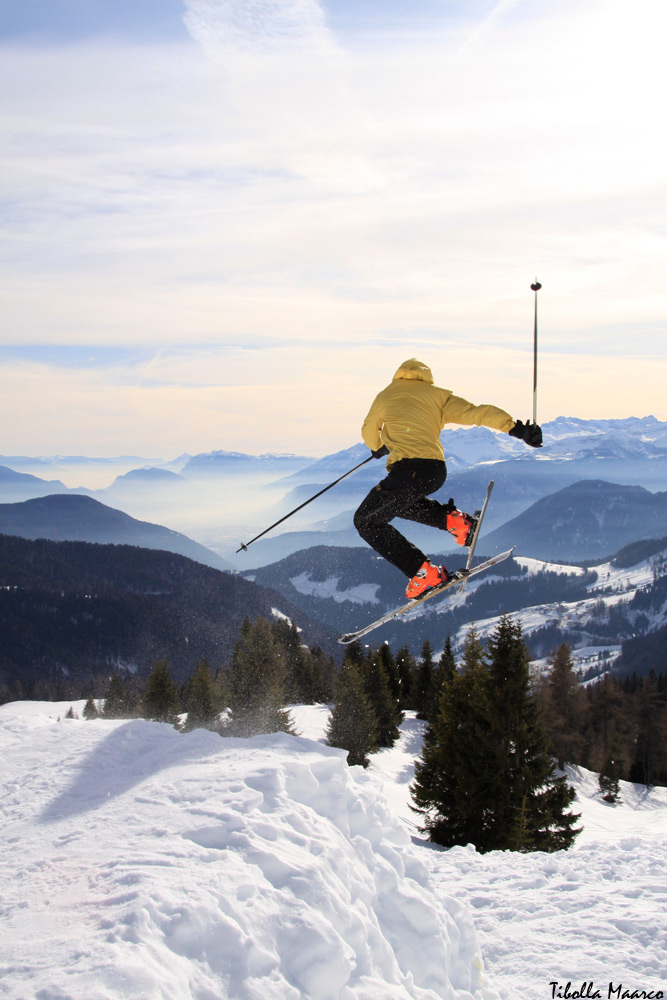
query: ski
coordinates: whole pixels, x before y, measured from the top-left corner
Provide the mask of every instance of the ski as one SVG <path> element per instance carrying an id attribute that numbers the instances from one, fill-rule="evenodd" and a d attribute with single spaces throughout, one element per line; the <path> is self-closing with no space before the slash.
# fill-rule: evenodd
<path id="1" fill-rule="evenodd" d="M 514 548 L 493 557 L 472 568 L 472 560 L 482 524 L 494 485 L 492 480 L 487 487 L 486 495 L 481 510 L 475 512 L 477 523 L 470 543 L 466 565 L 464 569 L 460 570 L 446 583 L 431 589 L 424 594 L 389 612 L 379 619 L 357 631 L 340 635 L 337 641 L 341 644 L 349 644 L 393 619 L 407 613 L 425 601 L 448 590 L 457 589 L 461 592 L 465 589 L 469 578 L 501 562 L 511 556 Z"/>
<path id="2" fill-rule="evenodd" d="M 460 586 L 457 592 L 461 593 L 465 590 L 469 573 L 472 566 L 472 561 L 477 543 L 481 527 L 494 485 L 495 485 L 493 480 L 488 483 L 486 494 L 482 506 L 481 511 L 476 511 L 477 522 L 473 536 L 470 543 L 464 576 Z"/>
<path id="3" fill-rule="evenodd" d="M 449 590 L 459 587 L 471 577 L 486 570 L 510 557 L 514 550 L 514 546 L 511 549 L 494 556 L 487 560 L 468 570 L 464 569 L 459 571 L 451 580 L 439 586 L 431 588 L 426 593 L 387 613 L 379 619 L 357 631 L 340 635 L 337 641 L 341 644 L 348 644 L 358 639 L 395 618 L 405 614 L 435 596 L 440 595 Z"/>

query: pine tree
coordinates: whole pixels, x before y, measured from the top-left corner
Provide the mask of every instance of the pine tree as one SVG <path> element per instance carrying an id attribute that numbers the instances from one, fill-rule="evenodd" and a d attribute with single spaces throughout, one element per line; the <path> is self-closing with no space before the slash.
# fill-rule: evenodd
<path id="1" fill-rule="evenodd" d="M 416 667 L 414 659 L 407 646 L 407 644 L 401 647 L 396 655 L 396 666 L 398 674 L 400 687 L 399 704 L 401 710 L 413 710 L 415 706 L 414 702 L 415 682 L 415 673 Z"/>
<path id="2" fill-rule="evenodd" d="M 290 703 L 311 704 L 315 701 L 316 680 L 313 659 L 310 652 L 303 644 L 296 625 L 291 620 L 279 619 L 271 625 L 272 634 L 283 663 L 285 672 L 285 700 Z"/>
<path id="3" fill-rule="evenodd" d="M 491 709 L 489 736 L 495 757 L 496 774 L 493 825 L 486 840 L 489 849 L 502 849 L 554 851 L 569 847 L 580 830 L 573 828 L 578 816 L 566 811 L 576 794 L 564 777 L 557 778 L 541 721 L 538 703 L 530 685 L 529 656 L 524 642 L 520 623 L 504 615 L 488 642 L 490 661 L 486 677 L 488 702 Z M 506 833 L 507 829 L 513 831 L 508 844 Z"/>
<path id="4" fill-rule="evenodd" d="M 653 671 L 644 677 L 634 696 L 633 726 L 634 744 L 634 757 L 630 770 L 630 781 L 652 786 L 660 774 L 664 774 L 667 767 L 667 708 L 662 694 L 659 690 Z"/>
<path id="5" fill-rule="evenodd" d="M 84 719 L 88 720 L 100 717 L 99 716 L 99 712 L 96 704 L 92 696 L 89 696 L 84 707 L 83 712 Z"/>
<path id="6" fill-rule="evenodd" d="M 530 688 L 527 652 L 519 625 L 504 616 L 490 638 L 488 660 L 484 656 L 474 629 L 469 633 L 464 651 L 463 668 L 441 692 L 438 715 L 416 768 L 416 780 L 411 789 L 417 808 L 425 817 L 424 827 L 431 839 L 446 846 L 471 842 L 481 851 L 500 849 L 553 851 L 569 847 L 579 831 L 572 828 L 578 817 L 566 811 L 575 794 L 564 778 L 556 777 L 540 721 L 538 704 Z"/>
<path id="7" fill-rule="evenodd" d="M 218 728 L 219 715 L 221 707 L 217 700 L 212 676 L 208 660 L 198 662 L 196 669 L 185 685 L 182 694 L 182 701 L 183 709 L 188 715 L 183 729 L 189 731 L 198 728 L 214 729 Z"/>
<path id="8" fill-rule="evenodd" d="M 341 748 L 348 751 L 347 761 L 350 766 L 355 765 L 368 766 L 368 755 L 377 749 L 377 723 L 374 711 L 364 689 L 364 678 L 355 658 L 346 656 L 338 676 L 335 695 L 334 707 L 330 715 L 326 733 L 326 741 L 328 745 Z"/>
<path id="9" fill-rule="evenodd" d="M 376 652 L 379 657 L 386 674 L 390 692 L 398 705 L 400 700 L 401 690 L 401 684 L 397 665 L 388 642 L 384 642 Z"/>
<path id="10" fill-rule="evenodd" d="M 320 647 L 315 646 L 310 651 L 312 661 L 313 677 L 313 701 L 319 703 L 330 703 L 333 699 L 338 669 L 333 657 L 326 655 Z"/>
<path id="11" fill-rule="evenodd" d="M 426 639 L 423 644 L 420 660 L 418 664 L 416 676 L 416 695 L 415 700 L 418 719 L 430 719 L 435 711 L 435 685 L 433 651 L 430 641 Z"/>
<path id="12" fill-rule="evenodd" d="M 580 699 L 579 682 L 574 670 L 570 646 L 562 643 L 551 658 L 550 671 L 546 680 L 541 686 L 544 709 L 544 725 L 551 751 L 557 759 L 559 768 L 563 771 L 566 761 L 574 762 L 580 760 L 583 751 L 582 722 L 583 707 Z"/>
<path id="13" fill-rule="evenodd" d="M 438 666 L 439 670 L 439 687 L 450 682 L 456 672 L 456 663 L 452 648 L 450 635 L 448 633 Z"/>
<path id="14" fill-rule="evenodd" d="M 377 734 L 376 738 L 378 747 L 392 747 L 400 736 L 399 726 L 403 719 L 403 714 L 399 708 L 397 699 L 392 695 L 386 670 L 380 652 L 371 653 L 365 666 L 364 689 L 373 710 L 377 724 Z"/>
<path id="15" fill-rule="evenodd" d="M 241 627 L 238 639 L 234 647 L 228 675 L 232 721 L 225 728 L 225 735 L 248 736 L 263 733 L 293 731 L 289 713 L 284 709 L 286 669 L 284 661 L 273 637 L 270 625 L 260 618 L 253 626 L 247 618 Z"/>
<path id="16" fill-rule="evenodd" d="M 175 724 L 180 706 L 180 701 L 177 688 L 172 678 L 169 665 L 166 658 L 155 663 L 147 679 L 143 702 L 143 714 L 144 718 L 160 722 Z"/>
<path id="17" fill-rule="evenodd" d="M 118 719 L 129 718 L 134 715 L 134 706 L 128 693 L 124 682 L 120 674 L 117 671 L 110 679 L 103 702 L 103 709 L 102 714 L 105 719 Z"/>
<path id="18" fill-rule="evenodd" d="M 585 712 L 582 728 L 586 743 L 580 762 L 598 772 L 602 769 L 606 760 L 611 754 L 615 755 L 618 762 L 629 766 L 628 761 L 632 753 L 632 745 L 635 735 L 631 731 L 631 713 L 628 713 L 622 689 L 615 678 L 607 672 L 600 680 L 587 686 L 585 692 Z M 630 690 L 637 690 L 637 678 L 630 682 Z"/>
<path id="19" fill-rule="evenodd" d="M 620 801 L 620 769 L 618 764 L 613 757 L 609 755 L 599 775 L 598 781 L 600 789 L 603 794 L 604 801 L 614 804 Z"/>
<path id="20" fill-rule="evenodd" d="M 458 844 L 477 843 L 484 825 L 488 795 L 488 784 L 482 758 L 488 716 L 483 683 L 484 655 L 476 630 L 472 626 L 465 640 L 461 672 L 454 674 L 450 683 L 442 687 L 439 696 L 437 713 L 426 732 L 421 758 L 415 763 L 415 780 L 411 787 L 415 810 L 424 816 L 423 831 L 428 833 L 431 841 L 447 846 Z"/>

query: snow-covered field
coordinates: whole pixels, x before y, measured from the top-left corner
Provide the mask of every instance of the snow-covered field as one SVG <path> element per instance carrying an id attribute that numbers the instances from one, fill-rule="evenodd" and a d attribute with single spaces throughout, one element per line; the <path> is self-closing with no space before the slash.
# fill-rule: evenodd
<path id="1" fill-rule="evenodd" d="M 414 759 L 421 746 L 422 724 L 408 716 L 397 747 L 376 755 L 369 771 L 347 767 L 343 753 L 321 744 L 328 711 L 325 706 L 295 707 L 292 715 L 302 737 L 275 735 L 248 740 L 224 739 L 204 731 L 183 734 L 157 723 L 67 720 L 68 704 L 20 703 L 0 706 L 0 996 L 18 1000 L 108 1000 L 144 998 L 159 1000 L 398 1000 L 404 998 L 460 1000 L 546 1000 L 553 997 L 658 997 L 667 987 L 667 790 L 623 785 L 621 806 L 602 804 L 593 774 L 573 770 L 584 830 L 572 851 L 555 854 L 476 853 L 470 846 L 437 851 L 421 839 L 408 804 Z"/>

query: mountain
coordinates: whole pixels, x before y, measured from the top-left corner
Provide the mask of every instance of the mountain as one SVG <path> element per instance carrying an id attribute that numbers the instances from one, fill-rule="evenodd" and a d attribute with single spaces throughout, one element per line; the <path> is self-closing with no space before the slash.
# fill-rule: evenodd
<path id="1" fill-rule="evenodd" d="M 660 537 L 667 533 L 667 492 L 653 493 L 639 486 L 624 486 L 596 480 L 586 480 L 574 484 L 536 502 L 519 516 L 484 537 L 480 544 L 486 553 L 493 554 L 515 544 L 517 553 L 541 559 L 581 561 L 603 557 L 630 543 L 647 538 Z"/>
<path id="2" fill-rule="evenodd" d="M 186 454 L 172 461 L 138 459 L 136 468 L 126 466 L 131 459 L 92 459 L 56 457 L 52 459 L 7 458 L 5 478 L 0 475 L 0 501 L 15 502 L 54 493 L 77 492 L 118 508 L 136 519 L 164 524 L 215 551 L 238 570 L 267 565 L 307 546 L 361 544 L 352 525 L 353 512 L 370 488 L 385 475 L 384 462 L 371 460 L 364 444 L 358 444 L 318 459 L 286 454 L 254 456 L 238 452 L 219 450 L 191 456 Z M 448 479 L 438 496 L 442 499 L 453 497 L 461 509 L 476 510 L 490 478 L 497 482 L 486 528 L 491 531 L 516 518 L 541 499 L 585 479 L 640 487 L 655 492 L 667 490 L 667 424 L 649 416 L 619 420 L 584 420 L 565 416 L 543 424 L 545 448 L 534 450 L 513 439 L 482 427 L 447 427 L 441 435 L 448 463 Z M 342 477 L 346 477 L 293 515 L 240 555 L 236 551 L 241 540 L 249 540 Z M 415 541 L 430 553 L 433 546 L 432 533 L 412 524 Z M 62 481 L 39 479 L 42 469 L 53 473 L 62 468 Z M 437 549 L 447 555 L 455 550 L 445 536 L 437 542 Z M 68 491 L 62 482 L 78 482 L 76 491 Z M 29 471 L 37 475 L 21 479 L 20 474 Z"/>
<path id="3" fill-rule="evenodd" d="M 283 615 L 297 621 L 306 643 L 337 653 L 330 633 L 275 590 L 261 586 L 166 551 L 154 551 L 132 546 L 32 540 L 0 534 L 0 683 L 12 692 L 44 679 L 56 685 L 59 677 L 107 676 L 119 667 L 145 674 L 157 659 L 168 658 L 175 679 L 182 680 L 193 672 L 199 660 L 208 658 L 213 669 L 227 663 L 243 619 Z"/>
<path id="4" fill-rule="evenodd" d="M 44 480 L 32 474 L 18 472 L 11 468 L 0 465 L 0 498 L 6 502 L 20 501 L 49 494 L 68 493 L 67 487 L 58 480 Z"/>
<path id="5" fill-rule="evenodd" d="M 56 540 L 77 540 L 90 542 L 134 545 L 149 549 L 160 549 L 181 554 L 206 565 L 222 570 L 231 569 L 231 565 L 215 553 L 184 535 L 156 524 L 136 520 L 119 510 L 109 507 L 87 496 L 67 494 L 47 496 L 13 504 L 0 504 L 0 533 L 32 539 L 41 538 Z"/>
<path id="6" fill-rule="evenodd" d="M 282 476 L 287 475 L 311 464 L 312 458 L 286 454 L 267 454 L 255 456 L 237 452 L 220 450 L 191 456 L 180 471 L 184 477 L 215 477 L 231 475 L 262 476 Z"/>
<path id="7" fill-rule="evenodd" d="M 370 645 L 388 642 L 395 651 L 404 644 L 418 656 L 427 637 L 435 650 L 442 650 L 448 634 L 459 652 L 472 622 L 483 638 L 494 629 L 501 614 L 510 613 L 519 618 L 534 658 L 542 658 L 563 642 L 572 644 L 579 669 L 599 673 L 607 669 L 623 652 L 623 669 L 631 662 L 639 674 L 658 667 L 656 638 L 667 623 L 667 537 L 626 546 L 612 561 L 605 560 L 596 565 L 567 565 L 519 556 L 470 581 L 465 595 L 448 594 L 377 630 L 367 640 Z M 310 615 L 340 633 L 365 625 L 403 602 L 405 579 L 400 573 L 369 549 L 321 547 L 305 550 L 245 576 L 261 584 L 270 584 Z M 634 636 L 655 636 L 643 645 L 630 643 Z M 453 570 L 463 563 L 462 555 L 448 563 Z"/>
<path id="8" fill-rule="evenodd" d="M 368 548 L 339 548 L 322 546 L 296 553 L 276 563 L 245 574 L 245 578 L 277 589 L 306 613 L 339 633 L 361 627 L 404 602 L 405 576 Z M 506 611 L 514 612 L 539 603 L 571 602 L 588 599 L 588 586 L 596 581 L 594 573 L 561 571 L 559 567 L 544 566 L 541 574 L 531 574 L 520 562 L 509 560 L 490 572 L 475 578 L 468 586 L 465 598 L 454 594 L 429 604 L 407 617 L 394 620 L 368 638 L 369 645 L 387 642 L 396 650 L 405 643 L 416 656 L 428 637 L 435 649 L 442 649 L 447 636 L 470 624 Z M 460 554 L 448 562 L 449 568 L 456 569 L 464 564 L 466 555 Z"/>

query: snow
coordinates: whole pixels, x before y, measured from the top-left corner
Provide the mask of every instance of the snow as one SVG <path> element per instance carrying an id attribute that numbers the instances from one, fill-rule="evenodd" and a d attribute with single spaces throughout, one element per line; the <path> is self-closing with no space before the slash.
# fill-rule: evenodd
<path id="1" fill-rule="evenodd" d="M 278 734 L 246 740 L 224 739 L 202 730 L 180 735 L 171 727 L 146 721 L 65 720 L 69 704 L 19 702 L 0 707 L 2 829 L 0 835 L 0 996 L 15 1000 L 115 1000 L 119 998 L 222 1000 L 437 1000 L 542 1000 L 590 981 L 607 997 L 609 984 L 628 990 L 664 990 L 667 972 L 667 791 L 621 783 L 623 803 L 612 807 L 601 800 L 595 774 L 571 768 L 584 830 L 572 851 L 549 854 L 477 853 L 471 846 L 442 851 L 424 841 L 409 805 L 409 787 L 424 725 L 408 714 L 395 747 L 375 755 L 368 770 L 347 767 L 344 752 L 323 745 L 328 706 L 289 706 L 299 737 Z"/>
<path id="2" fill-rule="evenodd" d="M 514 560 L 520 567 L 525 568 L 529 576 L 533 576 L 545 571 L 561 575 L 566 575 L 583 576 L 586 571 L 581 567 L 574 565 L 553 563 L 530 557 L 519 556 L 515 556 Z"/>
<path id="3" fill-rule="evenodd" d="M 320 598 L 331 598 L 338 603 L 346 601 L 356 604 L 370 603 L 375 604 L 379 603 L 376 595 L 380 584 L 361 584 L 343 591 L 338 590 L 339 577 L 330 577 L 323 581 L 312 581 L 310 572 L 304 572 L 289 580 L 299 593 Z"/>

